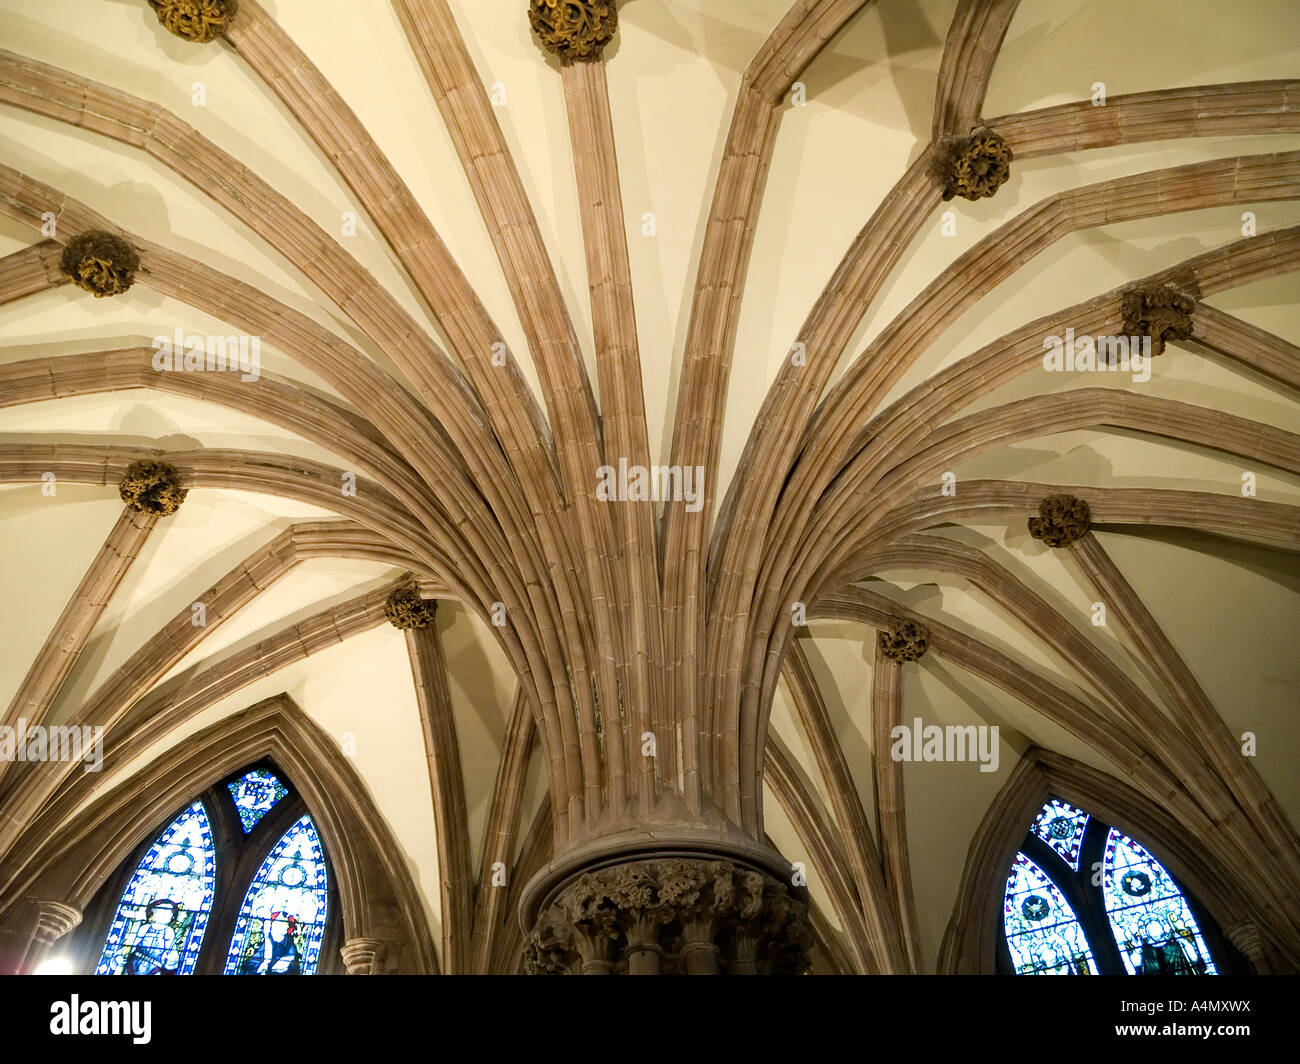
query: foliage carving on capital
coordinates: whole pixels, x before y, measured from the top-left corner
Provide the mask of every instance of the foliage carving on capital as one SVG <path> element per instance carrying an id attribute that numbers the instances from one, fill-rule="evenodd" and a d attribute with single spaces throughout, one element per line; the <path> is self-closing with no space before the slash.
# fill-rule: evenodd
<path id="1" fill-rule="evenodd" d="M 416 587 L 401 587 L 390 594 L 385 603 L 385 616 L 392 625 L 400 630 L 430 628 L 435 622 L 437 605 L 437 601 L 422 599 Z"/>
<path id="2" fill-rule="evenodd" d="M 540 915 L 525 944 L 524 968 L 530 974 L 576 974 L 596 964 L 611 972 L 624 971 L 630 951 L 652 949 L 664 956 L 667 971 L 681 968 L 683 952 L 705 945 L 720 952 L 722 964 L 757 963 L 759 971 L 795 975 L 807 968 L 812 940 L 807 927 L 807 906 L 770 875 L 723 860 L 675 857 L 638 860 L 585 873 L 561 890 Z"/>

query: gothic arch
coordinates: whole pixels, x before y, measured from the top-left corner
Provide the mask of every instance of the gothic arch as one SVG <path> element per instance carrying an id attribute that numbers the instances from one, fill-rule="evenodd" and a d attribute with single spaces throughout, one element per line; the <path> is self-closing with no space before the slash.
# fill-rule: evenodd
<path id="1" fill-rule="evenodd" d="M 1203 856 L 1209 848 L 1191 827 L 1179 822 L 1120 780 L 1061 754 L 1034 747 L 1026 751 L 986 813 L 969 848 L 954 907 L 939 951 L 939 974 L 994 974 L 1001 924 L 1001 906 L 1009 866 L 1037 812 L 1049 797 L 1059 797 L 1140 840 L 1198 900 L 1232 942 L 1260 972 L 1295 971 L 1295 959 L 1286 955 L 1268 932 L 1269 917 L 1250 903 L 1250 891 L 1242 889 L 1230 868 L 1217 868 Z"/>
<path id="2" fill-rule="evenodd" d="M 436 952 L 405 861 L 351 769 L 286 699 L 184 742 L 229 742 L 229 750 L 163 760 L 117 790 L 64 759 L 0 767 L 0 942 L 47 944 L 67 933 L 121 855 L 183 790 L 276 743 L 338 854 L 350 970 L 513 971 L 547 892 L 618 856 L 722 850 L 778 873 L 781 856 L 764 831 L 764 779 L 826 882 L 838 969 L 912 973 L 933 965 L 935 941 L 921 945 L 902 764 L 878 753 L 904 703 L 904 665 L 929 648 L 1083 742 L 1134 789 L 1034 749 L 979 834 L 945 951 L 953 970 L 978 970 L 985 898 L 1031 791 L 1071 796 L 1152 843 L 1252 954 L 1300 965 L 1300 843 L 1292 794 L 1275 795 L 1226 727 L 1250 701 L 1205 680 L 1239 664 L 1206 633 L 1164 632 L 1167 587 L 1196 586 L 1175 541 L 1159 567 L 1131 585 L 1117 525 L 1168 526 L 1296 547 L 1300 442 L 1270 398 L 1295 399 L 1300 347 L 1205 301 L 1300 270 L 1300 171 L 1292 139 L 1300 132 L 1300 84 L 1266 31 L 1259 81 L 1195 85 L 1196 63 L 1149 69 L 1135 91 L 1013 112 L 1061 85 L 1050 78 L 999 104 L 994 70 L 1019 79 L 1040 10 L 1016 27 L 1018 0 L 960 0 L 928 37 L 938 76 L 883 77 L 914 11 L 873 0 L 793 0 L 755 53 L 738 23 L 720 65 L 714 11 L 673 35 L 670 90 L 707 147 L 672 238 L 686 288 L 629 247 L 628 219 L 679 165 L 620 110 L 620 96 L 666 39 L 631 3 L 620 62 L 614 0 L 569 0 L 590 32 L 568 43 L 545 18 L 513 43 L 553 52 L 531 98 L 563 122 L 523 122 L 489 95 L 477 32 L 519 1 L 395 0 L 368 59 L 410 74 L 398 108 L 381 77 L 332 84 L 325 72 L 356 50 L 352 33 L 309 34 L 306 52 L 258 0 L 204 0 L 225 14 L 196 28 L 178 15 L 184 0 L 144 0 L 73 20 L 23 19 L 0 63 L 0 102 L 15 113 L 24 171 L 0 164 L 0 218 L 30 230 L 31 245 L 0 257 L 0 304 L 59 300 L 67 316 L 31 357 L 25 320 L 0 372 L 0 407 L 60 403 L 13 414 L 21 433 L 0 436 L 0 480 L 20 511 L 62 482 L 99 507 L 115 484 L 126 506 L 25 673 L 0 723 L 64 719 L 107 728 L 107 772 L 155 753 L 159 740 L 256 678 L 383 622 L 388 588 L 363 593 L 174 673 L 217 625 L 194 627 L 179 581 L 155 602 L 172 619 L 93 690 L 116 625 L 131 633 L 183 520 L 166 525 L 188 489 L 232 523 L 244 494 L 259 496 L 276 526 L 306 506 L 336 519 L 298 523 L 217 581 L 205 609 L 226 621 L 304 558 L 348 555 L 418 574 L 483 623 L 469 670 L 518 693 L 508 727 L 468 717 L 461 746 L 438 628 L 406 629 L 438 836 L 442 938 Z M 1170 395 L 1040 380 L 1043 337 L 1069 330 L 1177 343 L 1183 367 L 1213 353 L 1254 384 L 1209 386 L 1206 406 L 1182 401 L 1193 380 L 1170 380 Z M 818 678 L 798 645 L 790 604 L 881 628 L 868 696 L 873 743 L 842 744 Z M 110 339 L 87 307 L 108 295 L 163 329 L 163 309 L 265 342 L 279 372 L 240 381 L 211 365 L 156 368 L 147 335 Z M 1214 209 L 1233 223 L 1184 260 L 1109 256 L 1066 282 L 1074 306 L 1005 299 L 1018 284 L 1124 225 Z M 282 151 L 242 158 L 262 130 L 172 109 L 159 70 L 202 49 L 268 107 Z M 119 415 L 102 434 L 77 425 L 76 404 L 89 395 L 124 412 L 138 403 L 183 430 L 199 405 L 220 420 L 180 451 Z M 607 500 L 599 486 L 611 465 L 698 472 L 698 498 Z M 810 83 L 846 80 L 814 62 L 824 48 L 904 106 L 902 116 L 824 98 L 800 116 Z M 958 585 L 940 620 L 903 609 L 889 567 L 912 567 Z M 963 478 L 960 495 L 937 494 L 929 480 L 968 455 L 992 478 L 1030 472 L 1021 461 L 1036 446 L 1059 453 L 1041 482 Z M 954 256 L 928 247 L 927 232 L 954 196 L 977 203 L 978 238 Z M 1061 581 L 1112 606 L 1119 644 L 1077 626 L 1043 585 Z M 1074 519 L 1056 569 L 1019 545 L 1064 492 Z M 1286 476 L 1278 502 L 1237 490 L 1234 454 Z M 443 119 L 409 187 L 396 145 L 437 110 Z M 771 710 L 783 671 L 807 743 L 780 742 Z M 833 167 L 802 151 L 804 133 L 843 112 Z M 1139 459 L 1159 446 L 1188 459 L 1133 479 L 1100 452 Z M 996 611 L 996 638 L 983 642 L 957 604 Z M 1079 676 L 1078 694 L 1035 667 L 1047 652 Z M 806 252 L 814 285 L 773 300 Z M 1049 186 L 1019 180 L 1026 159 L 1062 167 Z M 337 198 L 370 233 L 331 232 Z M 813 198 L 803 182 L 818 170 L 850 178 Z M 1003 334 L 968 351 L 970 314 Z M 725 82 L 720 124 L 694 102 Z M 1154 144 L 1203 139 L 1177 166 Z M 1073 170 L 1075 153 L 1120 146 L 1101 165 Z M 24 522 L 18 547 L 48 557 L 35 523 Z M 469 840 L 496 766 L 482 847 Z M 103 152 L 136 179 L 109 186 Z M 978 530 L 1007 519 L 1005 552 Z M 71 510 L 38 519 L 63 532 L 83 511 Z M 816 206 L 829 224 L 797 220 L 794 203 Z M 881 29 L 884 63 L 858 47 Z M 1239 543 L 1204 552 L 1231 566 Z M 680 42 L 703 45 L 694 75 Z M 879 130 L 901 135 L 891 165 Z M 1291 729 L 1284 696 L 1266 712 Z M 1076 433 L 1104 446 L 1070 451 Z"/>
<path id="3" fill-rule="evenodd" d="M 312 816 L 329 855 L 337 886 L 347 969 L 364 974 L 438 974 L 439 967 L 433 939 L 405 858 L 359 777 L 330 736 L 309 719 L 290 697 L 281 693 L 210 726 L 158 758 L 47 835 L 47 840 L 8 885 L 0 925 L 12 934 L 33 936 L 32 920 L 49 898 L 79 914 L 127 856 L 190 798 L 249 763 L 265 758 L 274 762 L 297 789 Z"/>

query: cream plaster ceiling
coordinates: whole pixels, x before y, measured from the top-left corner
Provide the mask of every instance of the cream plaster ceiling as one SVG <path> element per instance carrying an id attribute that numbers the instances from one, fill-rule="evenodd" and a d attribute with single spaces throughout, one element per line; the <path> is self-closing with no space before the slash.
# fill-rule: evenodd
<path id="1" fill-rule="evenodd" d="M 927 140 L 937 71 L 955 0 L 883 0 L 853 19 L 806 71 L 807 106 L 786 108 L 757 229 L 727 402 L 721 473 L 729 479 L 770 380 L 851 238 Z M 790 0 L 624 0 L 608 70 L 631 258 L 651 445 L 665 462 L 704 220 L 741 74 Z M 1233 732 L 1258 732 L 1258 770 L 1294 824 L 1300 820 L 1300 653 L 1300 573 L 1293 554 L 1209 535 L 1136 528 L 1099 536 L 1200 680 Z M 1111 95 L 1179 85 L 1289 77 L 1300 74 L 1300 6 L 1286 0 L 1152 2 L 1024 0 L 1007 35 L 983 112 L 991 116 L 1085 98 L 1099 80 Z M 3 47 L 159 102 L 261 175 L 334 235 L 351 194 L 287 114 L 228 49 L 193 47 L 162 32 L 142 0 L 2 0 Z M 537 387 L 522 328 L 468 183 L 391 7 L 380 0 L 265 0 L 267 8 L 355 110 L 428 213 Z M 330 734 L 356 736 L 355 764 L 403 848 L 436 930 L 440 906 L 431 794 L 403 636 L 385 625 L 264 679 L 214 705 L 99 782 L 98 794 L 215 720 L 284 691 Z M 4 161 L 79 198 L 122 226 L 251 282 L 388 363 L 285 259 L 161 164 L 103 138 L 10 108 L 0 109 Z M 911 858 L 925 957 L 935 958 L 971 838 L 989 802 L 1030 743 L 1057 750 L 1111 772 L 1115 767 L 1022 702 L 932 656 L 907 670 L 903 718 L 1002 726 L 999 772 L 952 764 L 908 765 L 905 774 Z M 267 495 L 200 489 L 153 534 L 104 614 L 53 711 L 63 720 L 145 640 L 225 571 L 297 520 L 329 517 L 323 510 Z M 564 102 L 556 74 L 530 38 L 521 0 L 451 0 L 481 78 L 505 88 L 498 119 L 520 169 L 595 382 L 591 317 Z M 943 367 L 1022 323 L 1240 237 L 1242 207 L 1223 207 L 1104 227 L 1066 236 L 975 305 L 891 389 L 893 400 Z M 114 491 L 66 484 L 48 499 L 33 484 L 0 487 L 2 699 L 6 704 L 121 510 Z M 848 353 L 854 355 L 963 250 L 1042 197 L 1090 182 L 1211 158 L 1300 148 L 1300 136 L 1178 139 L 1025 161 L 994 200 L 955 203 L 956 235 L 943 235 L 937 210 L 865 315 Z M 1099 486 L 1144 486 L 1236 492 L 1244 468 L 1257 473 L 1259 498 L 1300 505 L 1300 479 L 1203 449 L 1090 429 L 1000 447 L 955 465 L 956 475 Z M 0 439 L 263 450 L 338 464 L 338 457 L 274 424 L 196 401 L 142 389 L 0 409 Z M 150 290 L 98 302 L 67 286 L 14 302 L 0 314 L 3 362 L 142 343 L 160 332 L 226 332 L 219 322 Z M 463 760 L 475 861 L 515 687 L 506 659 L 479 618 L 452 604 L 440 613 Z M 299 565 L 167 674 L 174 677 L 400 574 L 378 563 L 315 560 Z M 847 622 L 816 621 L 802 639 L 870 819 L 872 631 Z M 881 572 L 870 587 L 982 638 L 1089 699 L 1087 681 L 965 580 L 931 572 Z M 1092 591 L 1070 562 L 1013 526 L 972 524 L 938 533 L 983 548 L 1090 633 L 1144 691 L 1156 688 L 1125 636 L 1088 624 Z M 1234 368 L 1177 348 L 1157 363 L 1146 394 L 1196 403 L 1299 432 L 1296 402 Z M 1295 278 L 1291 274 L 1209 298 L 1211 304 L 1300 344 Z M 366 217 L 344 245 L 430 331 L 438 331 Z M 826 811 L 827 792 L 783 687 L 773 710 L 773 732 L 795 756 Z M 811 894 L 838 927 L 816 868 L 769 790 L 766 830 L 787 857 L 808 863 Z M 973 405 L 978 409 L 1047 390 L 1121 383 L 1025 375 Z M 1261 231 L 1300 223 L 1300 203 L 1254 205 Z M 264 367 L 330 392 L 303 367 L 264 347 Z M 0 255 L 28 245 L 28 232 L 0 221 Z M 544 801 L 544 778 L 533 769 L 524 826 Z M 191 104 L 194 82 L 206 86 L 206 107 Z M 644 213 L 655 214 L 656 236 L 642 236 Z"/>

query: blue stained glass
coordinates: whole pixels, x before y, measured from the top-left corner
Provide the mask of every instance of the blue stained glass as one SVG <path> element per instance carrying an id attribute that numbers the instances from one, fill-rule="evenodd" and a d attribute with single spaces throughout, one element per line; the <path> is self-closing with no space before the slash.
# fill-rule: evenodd
<path id="1" fill-rule="evenodd" d="M 1096 966 L 1091 949 L 1072 908 L 1060 890 L 1036 864 L 1022 853 L 1017 853 L 1007 883 L 1004 899 L 1004 923 L 1006 938 L 1015 974 L 1096 974 Z"/>
<path id="2" fill-rule="evenodd" d="M 1106 842 L 1102 889 L 1108 917 L 1125 965 L 1130 974 L 1217 974 L 1207 946 L 1185 899 L 1163 866 L 1140 845 L 1119 831 L 1111 829 Z"/>
<path id="3" fill-rule="evenodd" d="M 95 974 L 193 974 L 214 899 L 216 855 L 208 816 L 202 802 L 194 802 L 167 827 L 144 856 L 124 892 L 117 908 Z"/>
<path id="4" fill-rule="evenodd" d="M 264 770 L 253 770 L 227 785 L 240 818 L 244 833 L 248 834 L 272 807 L 289 793 L 283 783 L 271 772 Z"/>
<path id="5" fill-rule="evenodd" d="M 227 957 L 224 974 L 315 974 L 327 917 L 327 875 L 323 848 L 310 816 L 304 815 L 289 829 L 271 851 L 255 875 L 241 907 Z"/>
<path id="6" fill-rule="evenodd" d="M 1032 832 L 1054 849 L 1073 869 L 1077 870 L 1082 839 L 1089 817 L 1087 813 L 1058 799 L 1052 799 L 1042 808 L 1032 828 Z"/>

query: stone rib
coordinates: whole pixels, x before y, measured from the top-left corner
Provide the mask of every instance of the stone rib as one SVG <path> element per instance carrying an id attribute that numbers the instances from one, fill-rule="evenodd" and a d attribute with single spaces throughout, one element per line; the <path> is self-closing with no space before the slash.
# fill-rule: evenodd
<path id="1" fill-rule="evenodd" d="M 743 289 L 752 250 L 753 238 L 781 115 L 778 101 L 829 39 L 872 0 L 797 0 L 763 45 L 748 68 L 734 108 L 704 232 L 681 371 L 671 447 L 671 462 L 680 468 L 703 466 L 707 485 L 716 479 L 723 413 Z M 662 537 L 663 629 L 667 665 L 665 676 L 671 719 L 683 723 L 683 786 L 688 805 L 697 810 L 714 784 L 708 720 L 700 715 L 698 683 L 704 654 L 706 565 L 711 505 L 692 515 L 683 505 L 670 502 L 664 508 Z"/>
<path id="2" fill-rule="evenodd" d="M 909 858 L 902 764 L 890 756 L 893 728 L 902 724 L 903 666 L 886 656 L 877 643 L 873 671 L 871 707 L 873 742 L 872 770 L 884 877 L 897 917 L 900 938 L 910 972 L 921 972 L 922 959 Z"/>
<path id="3" fill-rule="evenodd" d="M 807 848 L 844 929 L 857 971 L 863 974 L 894 974 L 886 959 L 888 944 L 872 937 L 864 924 L 842 850 L 816 811 L 812 797 L 801 781 L 792 756 L 774 736 L 765 751 L 765 779 L 794 827 L 801 843 Z"/>
<path id="4" fill-rule="evenodd" d="M 909 961 L 901 950 L 896 913 L 884 877 L 882 862 L 840 742 L 832 726 L 820 691 L 799 640 L 792 640 L 783 668 L 783 676 L 830 797 L 831 812 L 845 841 L 845 853 L 865 919 L 870 927 L 873 940 L 879 942 L 893 970 L 905 970 Z"/>
<path id="5" fill-rule="evenodd" d="M 564 494 L 573 504 L 567 516 L 581 530 L 578 538 L 559 536 L 553 541 L 554 557 L 565 559 L 566 580 L 557 581 L 562 619 L 573 617 L 560 660 L 568 662 L 573 672 L 573 712 L 560 712 L 567 741 L 580 751 L 580 766 L 571 783 L 567 807 L 556 820 L 561 830 L 575 831 L 600 815 L 603 776 L 592 683 L 600 685 L 603 705 L 618 699 L 610 664 L 616 659 L 612 580 L 612 527 L 606 511 L 595 504 L 599 417 L 571 321 L 527 195 L 486 94 L 445 0 L 393 0 L 393 5 L 458 152 L 508 282 L 541 379 L 555 439 Z M 589 607 L 581 610 L 570 604 L 585 601 Z"/>
<path id="6" fill-rule="evenodd" d="M 1109 97 L 1103 106 L 1093 106 L 1091 99 L 989 119 L 987 124 L 1005 140 L 1018 160 L 1133 143 L 1199 136 L 1294 134 L 1300 132 L 1300 80 L 1275 80 L 1183 87 Z"/>
<path id="7" fill-rule="evenodd" d="M 126 506 L 37 654 L 0 723 L 14 729 L 21 717 L 29 727 L 42 724 L 60 690 L 81 655 L 95 627 L 117 588 L 144 546 L 158 519 Z M 0 782 L 16 762 L 0 760 Z"/>
<path id="8" fill-rule="evenodd" d="M 56 241 L 46 240 L 0 258 L 0 306 L 69 282 L 68 278 L 58 269 L 62 248 Z"/>
<path id="9" fill-rule="evenodd" d="M 517 692 L 511 714 L 503 753 L 498 763 L 497 776 L 484 837 L 474 916 L 471 971 L 477 974 L 491 974 L 491 962 L 504 923 L 509 922 L 505 904 L 508 895 L 509 879 L 503 885 L 496 882 L 498 866 L 503 866 L 508 874 L 512 864 L 522 811 L 525 782 L 536 733 L 532 709 L 521 692 Z"/>
<path id="10" fill-rule="evenodd" d="M 436 627 L 406 629 L 405 640 L 411 665 L 426 754 L 437 839 L 441 895 L 442 943 L 441 968 L 446 974 L 468 974 L 473 912 L 473 875 L 469 852 L 468 823 L 462 766 L 441 638 Z"/>

